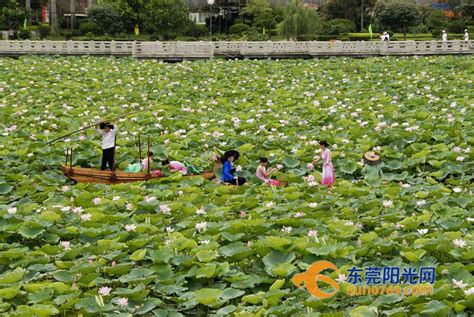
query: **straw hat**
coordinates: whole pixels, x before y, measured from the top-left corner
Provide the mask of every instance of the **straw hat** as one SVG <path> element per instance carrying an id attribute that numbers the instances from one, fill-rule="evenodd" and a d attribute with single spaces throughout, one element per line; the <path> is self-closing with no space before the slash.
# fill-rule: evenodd
<path id="1" fill-rule="evenodd" d="M 379 161 L 380 157 L 380 156 L 376 154 L 376 153 L 372 151 L 369 151 L 364 154 L 364 159 L 369 162 L 375 162 Z"/>

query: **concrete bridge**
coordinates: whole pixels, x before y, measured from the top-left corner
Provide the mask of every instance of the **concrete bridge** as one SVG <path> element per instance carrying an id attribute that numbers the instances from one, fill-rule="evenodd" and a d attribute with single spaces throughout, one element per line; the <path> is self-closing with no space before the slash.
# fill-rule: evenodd
<path id="1" fill-rule="evenodd" d="M 404 41 L 382 42 L 358 41 L 339 41 L 321 42 L 315 41 L 299 42 L 285 41 L 273 42 L 269 41 L 257 42 L 146 42 L 131 41 L 129 42 L 115 41 L 0 41 L 0 56 L 45 55 L 61 55 L 124 56 L 139 58 L 149 58 L 167 61 L 175 61 L 220 58 L 232 59 L 237 58 L 242 59 L 313 58 L 337 56 L 358 57 L 383 56 L 445 55 L 462 55 L 474 53 L 474 41 Z"/>

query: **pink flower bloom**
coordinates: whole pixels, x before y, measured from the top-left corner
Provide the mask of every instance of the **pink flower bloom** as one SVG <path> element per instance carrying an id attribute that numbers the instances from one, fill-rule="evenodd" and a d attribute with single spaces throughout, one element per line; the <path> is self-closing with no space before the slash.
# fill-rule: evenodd
<path id="1" fill-rule="evenodd" d="M 71 250 L 71 245 L 69 241 L 62 241 L 60 242 L 61 246 L 63 246 L 65 250 Z"/>
<path id="2" fill-rule="evenodd" d="M 133 204 L 129 203 L 126 204 L 126 209 L 130 211 L 133 210 L 134 207 Z"/>
<path id="3" fill-rule="evenodd" d="M 72 290 L 77 290 L 78 288 L 76 282 L 74 282 L 71 287 Z"/>
<path id="4" fill-rule="evenodd" d="M 160 205 L 160 210 L 163 214 L 170 215 L 171 213 L 171 209 L 167 204 L 164 204 Z"/>
<path id="5" fill-rule="evenodd" d="M 314 170 L 314 165 L 312 163 L 308 163 L 307 165 L 307 169 L 310 171 Z"/>
<path id="6" fill-rule="evenodd" d="M 315 238 L 318 236 L 317 230 L 309 230 L 307 234 L 309 238 L 310 237 Z"/>
<path id="7" fill-rule="evenodd" d="M 243 218 L 247 216 L 247 213 L 244 211 L 240 211 L 240 214 L 239 214 L 241 218 Z"/>
<path id="8" fill-rule="evenodd" d="M 93 203 L 96 205 L 99 205 L 101 202 L 101 198 L 97 197 L 93 199 Z"/>
<path id="9" fill-rule="evenodd" d="M 299 218 L 305 216 L 305 213 L 303 212 L 297 212 L 294 216 L 295 218 Z"/>
<path id="10" fill-rule="evenodd" d="M 290 226 L 287 227 L 283 226 L 284 227 L 280 230 L 283 232 L 288 234 L 292 232 L 291 231 L 294 229 Z"/>
<path id="11" fill-rule="evenodd" d="M 149 203 L 150 202 L 152 202 L 156 200 L 156 197 L 151 196 L 147 196 L 143 198 L 145 199 L 145 201 Z"/>
<path id="12" fill-rule="evenodd" d="M 108 296 L 110 293 L 112 289 L 112 288 L 104 286 L 105 287 L 101 287 L 98 292 L 100 294 L 98 295 L 104 296 Z"/>
<path id="13" fill-rule="evenodd" d="M 337 279 L 336 280 L 340 283 L 341 283 L 347 280 L 347 276 L 344 274 L 339 274 Z"/>
<path id="14" fill-rule="evenodd" d="M 122 297 L 123 298 L 119 298 L 117 302 L 119 306 L 125 307 L 123 306 L 128 306 L 128 298 Z"/>

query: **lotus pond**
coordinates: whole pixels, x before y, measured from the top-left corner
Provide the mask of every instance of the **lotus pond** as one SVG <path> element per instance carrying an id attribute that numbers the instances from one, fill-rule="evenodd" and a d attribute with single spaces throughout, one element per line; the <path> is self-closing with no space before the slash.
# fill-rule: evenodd
<path id="1" fill-rule="evenodd" d="M 467 316 L 474 311 L 473 164 L 474 56 L 432 57 L 266 61 L 235 61 L 187 62 L 174 64 L 126 59 L 79 57 L 26 57 L 18 59 L 0 58 L 0 195 L 0 314 L 15 316 L 130 316 L 230 315 L 235 316 Z M 100 166 L 100 140 L 91 129 L 50 145 L 44 145 L 53 138 L 108 117 L 116 116 L 140 109 L 146 110 L 119 120 L 117 162 L 121 168 L 138 161 L 137 134 L 150 138 L 155 156 L 186 160 L 204 169 L 210 168 L 212 150 L 239 149 L 243 176 L 249 180 L 249 186 L 224 186 L 196 177 L 187 179 L 177 175 L 142 183 L 119 185 L 73 184 L 58 171 L 67 147 L 74 148 L 73 163 L 77 166 Z M 383 295 L 349 297 L 347 277 L 350 267 L 407 267 L 437 267 L 433 293 L 426 296 Z M 341 290 L 332 298 L 320 300 L 293 284 L 292 277 L 319 260 L 331 261 L 341 272 L 328 271 L 327 276 L 337 279 Z M 318 140 L 328 140 L 336 169 L 336 183 L 330 194 L 316 183 L 321 177 L 319 164 L 310 172 L 307 165 L 318 152 Z M 260 156 L 267 156 L 271 165 L 282 164 L 276 178 L 289 182 L 289 187 L 276 189 L 263 185 L 253 176 Z M 362 153 L 373 149 L 382 155 L 384 180 L 362 179 Z"/>

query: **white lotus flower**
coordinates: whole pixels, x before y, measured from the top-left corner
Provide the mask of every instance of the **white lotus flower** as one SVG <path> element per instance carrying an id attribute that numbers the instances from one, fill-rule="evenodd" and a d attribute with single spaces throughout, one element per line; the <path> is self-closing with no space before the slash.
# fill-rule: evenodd
<path id="1" fill-rule="evenodd" d="M 281 164 L 277 164 L 276 167 L 277 170 L 279 170 L 283 169 L 283 165 Z"/>
<path id="2" fill-rule="evenodd" d="M 99 205 L 101 202 L 101 198 L 99 197 L 97 197 L 93 199 L 93 203 L 96 205 Z"/>
<path id="3" fill-rule="evenodd" d="M 318 205 L 318 203 L 314 202 L 312 202 L 307 205 L 311 208 L 316 208 Z"/>
<path id="4" fill-rule="evenodd" d="M 61 208 L 61 211 L 66 212 L 70 211 L 71 209 L 71 207 L 67 206 L 65 206 Z"/>
<path id="5" fill-rule="evenodd" d="M 421 201 L 417 201 L 416 204 L 418 206 L 422 206 L 426 204 L 427 203 L 426 200 L 419 200 Z"/>
<path id="6" fill-rule="evenodd" d="M 127 203 L 126 205 L 126 209 L 130 211 L 133 210 L 134 207 L 132 203 Z"/>
<path id="7" fill-rule="evenodd" d="M 384 200 L 383 202 L 383 206 L 389 208 L 394 207 L 392 200 Z"/>
<path id="8" fill-rule="evenodd" d="M 396 229 L 399 230 L 405 227 L 403 226 L 405 225 L 399 224 L 401 223 L 396 223 L 395 226 Z"/>
<path id="9" fill-rule="evenodd" d="M 306 214 L 303 212 L 297 212 L 294 216 L 295 218 L 299 218 L 304 216 Z"/>
<path id="10" fill-rule="evenodd" d="M 462 161 L 460 162 L 464 161 L 465 158 L 461 156 L 459 156 L 455 159 L 458 161 Z"/>
<path id="11" fill-rule="evenodd" d="M 283 229 L 282 227 L 281 231 L 289 234 L 294 229 L 290 226 L 287 227 L 283 226 Z"/>
<path id="12" fill-rule="evenodd" d="M 453 243 L 456 247 L 463 248 L 467 245 L 465 244 L 467 244 L 465 240 L 459 239 L 455 239 L 454 241 L 453 239 Z"/>
<path id="13" fill-rule="evenodd" d="M 472 287 L 466 290 L 464 290 L 464 292 L 466 296 L 473 295 L 474 293 L 474 287 Z"/>
<path id="14" fill-rule="evenodd" d="M 207 222 L 203 221 L 205 222 L 196 223 L 195 227 L 196 231 L 198 231 L 200 233 L 204 232 L 206 230 L 207 226 Z"/>
<path id="15" fill-rule="evenodd" d="M 156 201 L 156 197 L 152 196 L 145 196 L 144 199 L 147 203 L 151 202 Z"/>
<path id="16" fill-rule="evenodd" d="M 423 235 L 427 233 L 428 231 L 428 229 L 419 229 L 417 230 L 420 235 Z"/>
<path id="17" fill-rule="evenodd" d="M 90 220 L 92 215 L 88 213 L 86 214 L 82 214 L 80 217 L 82 221 L 88 221 Z"/>
<path id="18" fill-rule="evenodd" d="M 61 241 L 60 244 L 63 248 L 64 246 L 64 250 L 71 250 L 71 243 L 68 241 Z"/>
<path id="19" fill-rule="evenodd" d="M 121 200 L 119 199 L 122 197 L 119 196 L 113 196 L 112 200 L 115 201 Z"/>
<path id="20" fill-rule="evenodd" d="M 454 279 L 452 279 L 453 285 L 454 283 L 454 288 L 458 288 L 463 289 L 469 285 L 466 284 L 461 280 L 458 281 Z"/>
<path id="21" fill-rule="evenodd" d="M 74 207 L 72 210 L 73 213 L 76 213 L 81 214 L 83 212 L 83 208 L 81 207 Z"/>
<path id="22" fill-rule="evenodd" d="M 201 207 L 201 208 L 196 211 L 197 216 L 198 215 L 203 215 L 207 213 L 205 211 L 204 208 Z"/>
<path id="23" fill-rule="evenodd" d="M 170 215 L 171 213 L 171 208 L 166 204 L 161 204 L 160 206 L 160 210 L 163 214 Z"/>
<path id="24" fill-rule="evenodd" d="M 134 224 L 129 224 L 125 225 L 125 227 L 126 231 L 133 232 L 136 230 L 136 225 Z"/>
<path id="25" fill-rule="evenodd" d="M 206 244 L 206 245 L 210 243 L 210 240 L 201 240 L 200 243 L 202 244 Z"/>
<path id="26" fill-rule="evenodd" d="M 236 167 L 236 171 L 238 172 L 242 171 L 242 166 L 241 165 L 237 165 Z"/>
<path id="27" fill-rule="evenodd" d="M 274 206 L 274 202 L 272 201 L 270 201 L 266 203 L 265 206 L 266 208 L 270 208 Z"/>
<path id="28" fill-rule="evenodd" d="M 167 226 L 166 228 L 165 226 L 165 231 L 169 233 L 175 232 L 174 231 L 175 229 L 171 227 Z"/>
<path id="29" fill-rule="evenodd" d="M 347 222 L 346 220 L 344 224 L 348 226 L 353 225 L 354 225 L 354 222 L 350 220 L 347 220 Z"/>
<path id="30" fill-rule="evenodd" d="M 61 187 L 61 191 L 65 192 L 69 190 L 71 188 L 69 186 L 65 185 Z"/>
<path id="31" fill-rule="evenodd" d="M 474 218 L 469 217 L 467 218 L 465 219 L 470 222 L 474 222 Z"/>
<path id="32" fill-rule="evenodd" d="M 454 191 L 452 192 L 458 193 L 462 191 L 462 188 L 457 187 L 452 189 Z"/>
<path id="33" fill-rule="evenodd" d="M 17 208 L 15 207 L 11 207 L 7 209 L 7 212 L 10 214 L 16 214 L 17 210 Z"/>

